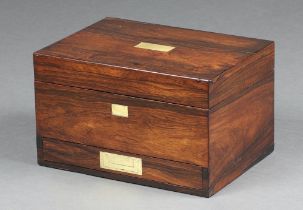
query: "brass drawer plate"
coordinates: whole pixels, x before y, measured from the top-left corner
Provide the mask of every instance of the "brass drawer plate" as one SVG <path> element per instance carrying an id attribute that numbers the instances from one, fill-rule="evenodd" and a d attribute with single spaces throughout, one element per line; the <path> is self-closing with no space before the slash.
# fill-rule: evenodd
<path id="1" fill-rule="evenodd" d="M 116 171 L 134 174 L 138 175 L 142 175 L 142 160 L 143 159 L 134 157 L 121 155 L 100 151 L 100 168 Z"/>

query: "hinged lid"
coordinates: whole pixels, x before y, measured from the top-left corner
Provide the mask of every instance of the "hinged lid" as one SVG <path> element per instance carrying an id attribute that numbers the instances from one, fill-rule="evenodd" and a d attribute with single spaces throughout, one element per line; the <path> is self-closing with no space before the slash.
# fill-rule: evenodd
<path id="1" fill-rule="evenodd" d="M 216 79 L 222 72 L 235 66 L 271 43 L 270 41 L 192 30 L 145 23 L 115 18 L 106 18 L 70 36 L 39 51 L 34 54 L 35 70 L 35 80 L 40 81 L 104 91 L 114 93 L 178 104 L 208 109 L 208 84 Z"/>

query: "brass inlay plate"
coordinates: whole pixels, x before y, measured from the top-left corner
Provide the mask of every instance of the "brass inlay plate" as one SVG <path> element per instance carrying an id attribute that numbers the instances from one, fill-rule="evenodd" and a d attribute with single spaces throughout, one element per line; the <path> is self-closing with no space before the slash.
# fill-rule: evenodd
<path id="1" fill-rule="evenodd" d="M 156 44 L 144 42 L 140 42 L 140 43 L 134 46 L 134 47 L 139 48 L 151 50 L 164 52 L 168 52 L 174 49 L 176 47 L 171 46 L 163 45 Z"/>
<path id="2" fill-rule="evenodd" d="M 128 173 L 139 175 L 142 175 L 142 159 L 140 158 L 133 157 L 115 154 L 113 153 L 104 152 L 100 151 L 100 167 L 106 169 L 111 170 Z"/>
<path id="3" fill-rule="evenodd" d="M 128 117 L 128 106 L 121 105 L 117 104 L 112 104 L 111 107 L 112 111 L 112 115 L 118 116 L 121 117 Z"/>

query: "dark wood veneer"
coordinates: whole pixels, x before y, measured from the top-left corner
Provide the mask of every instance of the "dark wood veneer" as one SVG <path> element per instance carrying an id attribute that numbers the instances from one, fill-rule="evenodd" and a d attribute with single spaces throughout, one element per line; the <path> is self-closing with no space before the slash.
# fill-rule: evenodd
<path id="1" fill-rule="evenodd" d="M 171 77 L 170 75 L 162 74 L 158 74 L 128 69 L 122 69 L 117 67 L 104 65 L 99 65 L 92 63 L 88 63 L 57 57 L 35 54 L 34 58 L 35 66 L 35 80 L 50 83 L 62 84 L 63 85 L 80 87 L 88 89 L 98 90 L 143 98 L 153 99 L 159 101 L 198 107 L 206 109 L 208 108 L 208 83 L 202 82 L 196 79 L 177 77 Z"/>
<path id="2" fill-rule="evenodd" d="M 211 171 L 210 176 L 210 190 L 213 194 L 230 182 L 235 178 L 240 175 L 263 154 L 267 154 L 269 150 L 273 149 L 274 139 L 274 135 L 273 130 L 274 126 L 273 99 L 273 73 L 267 78 L 258 83 L 253 89 L 248 91 L 247 93 L 222 107 L 210 113 L 209 120 L 210 120 L 209 137 L 209 167 Z"/>

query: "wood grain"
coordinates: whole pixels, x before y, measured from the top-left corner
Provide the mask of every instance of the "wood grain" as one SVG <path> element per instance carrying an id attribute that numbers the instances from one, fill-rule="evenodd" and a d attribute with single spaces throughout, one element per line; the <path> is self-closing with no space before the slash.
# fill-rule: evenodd
<path id="1" fill-rule="evenodd" d="M 274 140 L 274 108 L 273 101 L 274 94 L 273 89 L 274 85 L 273 80 L 273 71 L 271 71 L 271 75 L 264 80 L 258 82 L 255 88 L 251 89 L 243 95 L 239 97 L 232 102 L 210 113 L 209 120 L 210 131 L 209 132 L 209 168 L 211 172 L 209 179 L 210 195 L 218 191 L 237 177 L 243 173 L 257 160 L 265 154 L 269 154 L 273 148 Z"/>
<path id="2" fill-rule="evenodd" d="M 274 43 L 272 43 L 247 59 L 235 67 L 226 71 L 221 74 L 210 84 L 209 91 L 210 98 L 209 99 L 209 109 L 213 110 L 217 109 L 227 103 L 229 103 L 242 95 L 250 89 L 252 89 L 261 81 L 266 79 L 273 74 L 274 68 Z"/>
<path id="3" fill-rule="evenodd" d="M 99 22 L 43 49 L 35 53 L 35 55 L 43 55 L 57 57 L 64 59 L 78 60 L 80 62 L 92 63 L 100 65 L 115 66 L 138 71 L 142 70 L 155 73 L 201 80 L 211 80 L 224 71 L 236 65 L 248 57 L 271 43 L 268 41 L 199 31 L 176 28 L 119 19 L 107 18 Z M 156 44 L 171 45 L 177 48 L 168 53 L 158 52 L 133 47 L 142 41 L 147 42 L 151 42 Z M 98 73 L 102 73 L 103 69 L 97 69 Z"/>
<path id="4" fill-rule="evenodd" d="M 208 161 L 208 145 L 207 112 L 200 109 L 133 98 L 77 88 L 68 87 L 57 85 L 37 82 L 35 83 L 36 93 L 36 105 L 38 132 L 41 136 L 88 145 L 110 149 L 172 160 L 199 165 L 203 167 L 207 167 Z M 128 106 L 129 114 L 128 118 L 113 116 L 111 112 L 111 103 L 126 105 Z"/>
<path id="5" fill-rule="evenodd" d="M 59 59 L 61 58 L 39 55 L 34 55 L 35 71 L 35 80 L 40 81 L 84 88 L 88 89 L 97 90 L 131 96 L 178 104 L 198 107 L 206 109 L 208 108 L 208 83 L 193 79 L 187 78 L 173 77 L 169 75 L 149 73 L 144 71 L 136 71 L 109 66 L 102 66 L 94 64 L 81 62 L 73 60 Z"/>
<path id="6" fill-rule="evenodd" d="M 52 139 L 44 138 L 43 141 L 43 151 L 44 153 L 43 160 L 81 167 L 95 170 L 121 174 L 127 176 L 132 176 L 140 179 L 156 181 L 161 183 L 180 186 L 197 189 L 202 189 L 202 168 L 188 164 L 180 163 L 172 161 L 142 156 L 137 156 L 132 154 L 119 152 L 102 148 L 100 148 L 72 143 L 65 142 Z M 99 152 L 104 151 L 113 153 L 142 158 L 142 162 L 143 172 L 142 176 L 109 170 L 100 168 L 100 159 Z"/>
<path id="7" fill-rule="evenodd" d="M 209 103 L 209 82 L 215 81 L 220 74 L 231 68 L 238 68 L 239 63 L 246 62 L 260 54 L 259 51 L 271 45 L 270 41 L 192 30 L 163 26 L 155 24 L 149 24 L 113 18 L 106 18 L 62 40 L 34 53 L 35 80 L 40 81 L 97 90 L 178 104 L 208 109 Z M 177 48 L 168 53 L 158 52 L 133 47 L 141 41 L 172 45 Z"/>
<path id="8" fill-rule="evenodd" d="M 183 45 L 190 48 L 199 48 L 220 49 L 224 51 L 247 52 L 254 53 L 267 46 L 268 42 L 267 40 L 263 40 L 232 35 L 190 29 L 186 29 L 178 27 L 166 26 L 158 24 L 144 23 L 137 21 L 121 19 L 119 18 L 108 17 L 92 25 L 84 30 L 100 33 L 104 33 L 110 35 L 117 33 L 122 36 L 133 37 L 139 37 L 147 41 L 152 42 L 156 40 L 163 40 L 173 45 Z"/>

